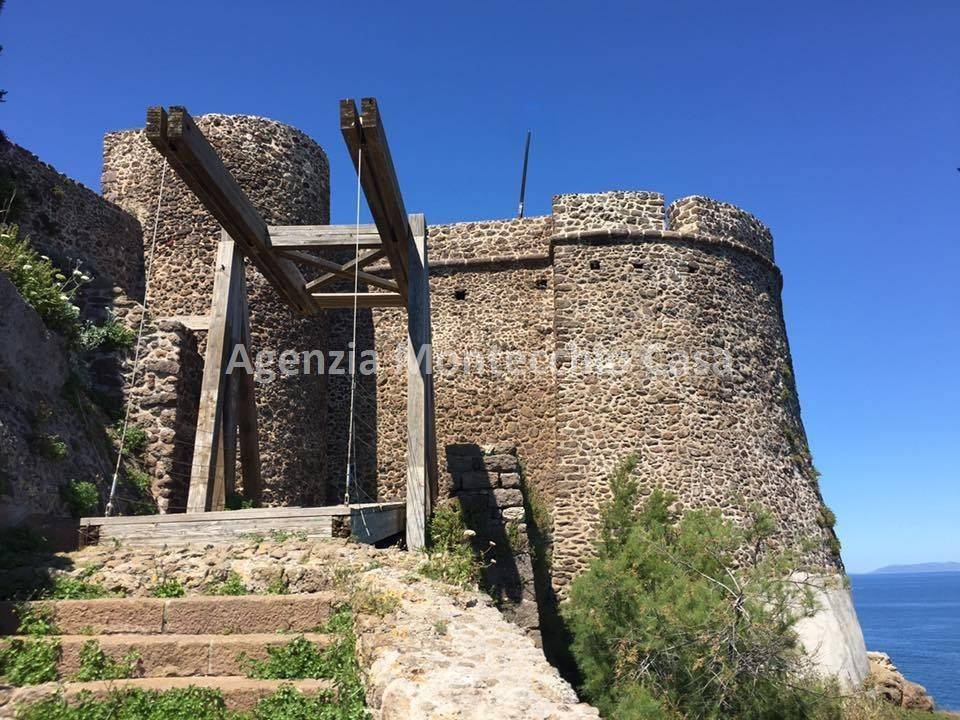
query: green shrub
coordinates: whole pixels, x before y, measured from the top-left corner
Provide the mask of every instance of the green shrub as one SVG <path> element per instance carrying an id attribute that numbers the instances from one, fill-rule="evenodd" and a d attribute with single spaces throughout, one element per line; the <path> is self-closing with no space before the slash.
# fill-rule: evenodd
<path id="1" fill-rule="evenodd" d="M 8 641 L 6 645 L 0 649 L 0 676 L 4 677 L 9 684 L 16 686 L 40 684 L 58 679 L 57 666 L 61 653 L 59 641 L 36 638 L 15 638 Z"/>
<path id="2" fill-rule="evenodd" d="M 79 667 L 74 679 L 79 682 L 123 679 L 133 677 L 138 668 L 140 657 L 139 653 L 134 650 L 129 651 L 119 660 L 115 660 L 107 655 L 96 640 L 88 640 L 82 647 L 79 654 Z"/>
<path id="3" fill-rule="evenodd" d="M 73 479 L 61 486 L 61 497 L 74 517 L 79 517 L 90 514 L 96 511 L 99 503 L 99 491 L 94 483 L 87 481 L 82 481 Z"/>
<path id="4" fill-rule="evenodd" d="M 40 434 L 34 439 L 35 450 L 38 454 L 47 459 L 53 461 L 58 461 L 63 459 L 67 456 L 68 450 L 68 446 L 59 435 L 53 434 Z"/>
<path id="5" fill-rule="evenodd" d="M 43 591 L 41 596 L 45 599 L 58 600 L 93 599 L 104 598 L 113 595 L 106 588 L 99 584 L 87 582 L 84 578 L 73 577 L 66 575 L 57 575 L 53 579 L 50 587 Z"/>
<path id="6" fill-rule="evenodd" d="M 152 589 L 151 596 L 159 598 L 176 598 L 186 596 L 186 591 L 181 582 L 175 579 L 163 579 Z"/>
<path id="7" fill-rule="evenodd" d="M 114 432 L 118 442 L 123 438 L 122 443 L 122 451 L 125 456 L 130 457 L 139 456 L 146 448 L 149 438 L 145 429 L 135 424 L 128 424 L 125 434 L 123 432 L 123 422 L 119 421 L 115 427 Z"/>
<path id="8" fill-rule="evenodd" d="M 249 677 L 271 679 L 332 678 L 334 669 L 331 663 L 330 648 L 321 648 L 301 635 L 292 639 L 287 645 L 267 647 L 268 657 L 263 660 L 250 659 L 243 655 L 242 662 Z"/>
<path id="9" fill-rule="evenodd" d="M 96 699 L 92 696 L 82 696 L 69 705 L 61 695 L 47 698 L 23 709 L 18 713 L 18 720 L 223 720 L 232 720 L 234 716 L 227 712 L 221 692 L 210 688 L 191 687 L 162 692 L 131 689 L 113 691 L 104 699 Z"/>
<path id="10" fill-rule="evenodd" d="M 136 334 L 115 318 L 111 317 L 99 326 L 89 322 L 83 325 L 79 331 L 76 343 L 78 349 L 83 352 L 87 352 L 96 350 L 105 351 L 125 350 L 131 348 L 136 339 Z"/>
<path id="11" fill-rule="evenodd" d="M 479 581 L 483 566 L 473 550 L 471 542 L 472 532 L 467 527 L 462 508 L 457 504 L 446 504 L 438 507 L 430 518 L 427 529 L 428 539 L 427 559 L 419 568 L 420 573 L 427 577 L 449 584 L 464 587 L 475 587 Z"/>
<path id="12" fill-rule="evenodd" d="M 239 494 L 234 492 L 230 492 L 226 494 L 225 505 L 225 509 L 230 510 L 235 510 L 250 509 L 254 507 L 253 501 L 245 498 Z"/>
<path id="13" fill-rule="evenodd" d="M 798 618 L 816 611 L 812 589 L 788 581 L 800 563 L 792 553 L 767 551 L 766 543 L 775 528 L 770 516 L 754 507 L 751 518 L 741 526 L 724 520 L 718 511 L 690 511 L 679 522 L 670 509 L 673 498 L 655 491 L 639 509 L 634 457 L 626 459 L 610 477 L 611 499 L 602 507 L 597 557 L 573 583 L 563 612 L 573 636 L 572 650 L 584 681 L 582 690 L 606 717 L 618 720 L 645 718 L 771 720 L 837 716 L 836 703 L 808 689 L 807 668 L 793 628 Z"/>
<path id="14" fill-rule="evenodd" d="M 330 695 L 306 696 L 289 685 L 283 685 L 272 695 L 259 701 L 253 711 L 251 720 L 366 720 L 370 717 L 363 704 L 350 700 L 345 701 Z"/>
<path id="15" fill-rule="evenodd" d="M 40 637 L 56 634 L 57 630 L 54 623 L 52 609 L 45 605 L 32 605 L 20 604 L 17 608 L 17 614 L 20 621 L 18 627 L 19 634 Z"/>
<path id="16" fill-rule="evenodd" d="M 66 274 L 53 264 L 48 257 L 41 255 L 31 248 L 27 239 L 20 237 L 19 227 L 13 225 L 0 225 L 0 271 L 8 276 L 27 304 L 34 308 L 46 325 L 71 340 L 75 340 L 79 334 L 79 308 L 73 303 L 79 287 L 91 279 L 79 269 L 79 264 L 71 271 Z"/>
<path id="17" fill-rule="evenodd" d="M 819 512 L 817 521 L 820 527 L 825 528 L 829 528 L 831 529 L 835 527 L 837 518 L 834 512 L 828 507 L 826 505 L 822 505 Z"/>
<path id="18" fill-rule="evenodd" d="M 826 541 L 826 546 L 829 553 L 834 557 L 840 557 L 842 547 L 839 538 L 832 534 Z"/>
<path id="19" fill-rule="evenodd" d="M 112 690 L 103 700 L 89 695 L 81 695 L 69 704 L 62 695 L 49 697 L 19 710 L 17 720 L 366 720 L 369 716 L 362 703 L 346 702 L 329 694 L 306 696 L 290 685 L 282 685 L 275 693 L 260 700 L 250 713 L 240 713 L 228 711 L 221 693 L 216 689 L 193 686 L 160 692 L 137 689 Z"/>
<path id="20" fill-rule="evenodd" d="M 207 591 L 210 595 L 233 596 L 237 596 L 249 594 L 250 592 L 243 582 L 240 576 L 235 572 L 230 572 L 227 577 L 223 582 L 210 586 Z"/>
<path id="21" fill-rule="evenodd" d="M 151 515 L 159 512 L 151 490 L 152 482 L 150 476 L 131 462 L 127 462 L 124 467 L 126 479 L 135 487 L 140 497 L 129 499 L 129 511 L 137 515 Z"/>
<path id="22" fill-rule="evenodd" d="M 334 636 L 333 643 L 322 648 L 300 636 L 283 646 L 267 648 L 268 656 L 265 660 L 252 660 L 240 656 L 249 677 L 285 680 L 315 678 L 332 680 L 337 688 L 336 702 L 334 707 L 324 701 L 322 706 L 307 706 L 289 717 L 308 719 L 314 717 L 333 720 L 359 720 L 367 717 L 364 692 L 357 662 L 352 615 L 349 609 L 343 608 L 333 614 L 322 630 Z M 276 713 L 279 707 L 297 708 L 296 703 L 280 691 L 269 701 L 261 704 L 254 713 L 254 718 L 287 718 L 283 713 Z M 300 714 L 309 709 L 319 714 Z M 271 712 L 277 714 L 257 714 Z"/>
<path id="23" fill-rule="evenodd" d="M 265 589 L 263 593 L 270 595 L 285 595 L 289 594 L 288 582 L 282 577 L 278 577 L 270 582 Z"/>

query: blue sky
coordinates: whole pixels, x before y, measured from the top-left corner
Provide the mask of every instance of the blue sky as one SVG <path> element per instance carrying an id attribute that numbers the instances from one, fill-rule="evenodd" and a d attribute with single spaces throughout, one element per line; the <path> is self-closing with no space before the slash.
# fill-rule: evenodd
<path id="1" fill-rule="evenodd" d="M 674 197 L 703 193 L 750 209 L 774 230 L 778 263 L 785 274 L 784 302 L 805 421 L 827 501 L 836 511 L 848 569 L 855 572 L 894 562 L 960 560 L 958 467 L 960 384 L 958 203 L 960 199 L 960 41 L 960 6 L 954 2 L 656 3 L 462 3 L 180 2 L 9 0 L 0 20 L 0 86 L 10 91 L 0 117 L 7 135 L 72 177 L 98 188 L 103 132 L 142 125 L 148 104 L 184 104 L 193 112 L 259 113 L 298 126 L 324 145 L 331 157 L 333 222 L 351 221 L 355 178 L 338 131 L 337 99 L 370 95 L 379 97 L 407 204 L 434 222 L 510 216 L 515 212 L 523 132 L 533 130 L 527 213 L 548 213 L 551 194 L 645 188 Z"/>

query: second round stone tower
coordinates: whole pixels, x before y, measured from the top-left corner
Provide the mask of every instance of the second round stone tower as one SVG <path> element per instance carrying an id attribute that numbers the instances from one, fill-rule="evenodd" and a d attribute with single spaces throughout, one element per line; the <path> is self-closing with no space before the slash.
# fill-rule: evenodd
<path id="1" fill-rule="evenodd" d="M 612 193 L 556 196 L 553 217 L 555 334 L 559 360 L 557 371 L 557 491 L 554 583 L 563 588 L 588 564 L 600 505 L 607 495 L 606 476 L 625 455 L 637 455 L 637 475 L 644 493 L 658 487 L 676 496 L 679 509 L 718 508 L 729 518 L 742 518 L 753 502 L 771 511 L 777 524 L 777 539 L 784 547 L 814 542 L 807 559 L 816 567 L 832 570 L 840 567 L 839 549 L 820 495 L 800 416 L 780 298 L 782 278 L 773 260 L 772 234 L 755 217 L 733 206 L 700 196 L 682 198 L 666 209 L 659 193 Z"/>
<path id="2" fill-rule="evenodd" d="M 163 160 L 140 129 L 110 133 L 104 139 L 102 194 L 136 216 L 144 228 L 145 246 L 149 248 L 156 218 L 157 240 L 153 266 L 149 268 L 148 310 L 155 317 L 209 314 L 220 227 L 170 167 L 163 171 Z M 267 224 L 325 224 L 329 222 L 329 167 L 325 151 L 304 133 L 287 125 L 261 117 L 211 114 L 194 119 Z M 256 385 L 265 502 L 288 505 L 322 505 L 326 499 L 326 455 L 320 419 L 326 417 L 325 378 L 321 375 L 302 375 Z M 248 265 L 247 276 L 253 351 L 313 350 L 326 348 L 326 316 L 301 318 L 278 299 L 276 293 L 259 273 Z M 175 469 L 175 496 L 185 498 L 191 468 Z M 176 502 L 168 509 L 177 511 Z"/>

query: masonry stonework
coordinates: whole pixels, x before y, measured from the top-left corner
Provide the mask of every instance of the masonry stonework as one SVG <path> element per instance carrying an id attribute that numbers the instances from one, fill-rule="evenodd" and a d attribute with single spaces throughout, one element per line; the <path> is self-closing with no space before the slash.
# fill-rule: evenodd
<path id="1" fill-rule="evenodd" d="M 103 195 L 137 217 L 152 237 L 155 213 L 158 219 L 155 265 L 150 272 L 149 306 L 154 316 L 207 315 L 211 304 L 214 262 L 221 229 L 171 169 L 163 174 L 163 160 L 140 130 L 109 133 L 104 141 Z M 302 132 L 279 122 L 251 116 L 206 115 L 194 119 L 268 224 L 323 224 L 329 222 L 329 170 L 325 152 Z M 304 375 L 257 386 L 262 469 L 266 501 L 276 504 L 322 505 L 327 495 L 325 447 L 321 419 L 325 416 L 325 376 Z M 247 270 L 253 351 L 313 350 L 326 347 L 326 317 L 300 318 L 277 298 L 274 290 L 251 266 Z M 182 483 L 190 476 L 186 467 L 178 471 Z M 162 204 L 156 213 L 163 179 Z"/>
<path id="2" fill-rule="evenodd" d="M 606 477 L 621 458 L 635 452 L 642 492 L 664 489 L 676 496 L 678 509 L 719 508 L 728 518 L 741 519 L 754 501 L 773 512 L 780 546 L 813 541 L 806 559 L 828 574 L 843 570 L 829 513 L 824 511 L 800 415 L 780 297 L 783 278 L 774 262 L 772 234 L 758 219 L 737 207 L 697 195 L 666 203 L 663 195 L 645 190 L 555 196 L 550 216 L 428 226 L 438 448 L 442 496 L 477 496 L 520 523 L 520 509 L 500 470 L 489 488 L 465 488 L 462 447 L 514 445 L 523 468 L 524 491 L 536 494 L 552 513 L 552 584 L 560 596 L 591 557 L 599 506 L 607 496 Z M 149 427 L 152 486 L 162 511 L 180 510 L 186 489 L 204 336 L 186 330 L 176 317 L 209 313 L 219 227 L 138 131 L 123 131 L 104 138 L 103 199 L 45 169 L 19 148 L 4 147 L 4 163 L 40 202 L 23 224 L 54 252 L 83 257 L 114 282 L 112 306 L 129 325 L 136 317 L 146 277 L 150 315 L 143 375 L 125 393 L 137 407 L 136 419 Z M 266 502 L 315 505 L 344 499 L 350 384 L 344 376 L 301 374 L 256 385 Z M 325 151 L 300 131 L 262 117 L 207 115 L 195 120 L 268 224 L 328 224 L 329 174 Z M 403 309 L 361 311 L 357 324 L 358 351 L 377 349 L 380 364 L 375 376 L 357 378 L 356 498 L 402 499 L 406 474 L 406 368 L 395 359 L 407 340 Z M 254 269 L 247 267 L 254 352 L 346 350 L 353 333 L 353 314 L 339 310 L 304 319 L 294 315 Z M 843 643 L 860 663 L 862 638 L 851 613 L 831 611 L 835 622 L 861 639 Z M 157 218 L 154 266 L 144 273 L 144 250 L 151 247 Z"/>
<path id="3" fill-rule="evenodd" d="M 136 219 L 83 185 L 63 175 L 28 151 L 12 142 L 0 142 L 0 178 L 4 182 L 2 204 L 12 200 L 10 216 L 2 220 L 20 225 L 21 233 L 29 236 L 34 247 L 67 265 L 79 260 L 84 263 L 83 270 L 97 277 L 108 277 L 132 298 L 142 300 L 144 287 L 144 261 L 141 228 Z"/>

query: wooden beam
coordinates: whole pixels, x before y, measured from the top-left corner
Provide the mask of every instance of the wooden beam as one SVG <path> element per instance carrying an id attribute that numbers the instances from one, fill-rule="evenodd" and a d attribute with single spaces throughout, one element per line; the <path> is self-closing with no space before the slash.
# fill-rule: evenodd
<path id="1" fill-rule="evenodd" d="M 263 488 L 259 447 L 257 411 L 255 393 L 254 375 L 245 371 L 234 371 L 237 393 L 236 397 L 241 469 L 243 481 L 243 496 L 257 508 L 261 505 Z M 249 357 L 253 357 L 245 279 L 245 273 L 240 274 L 240 315 L 238 319 L 240 341 L 246 349 Z"/>
<path id="2" fill-rule="evenodd" d="M 301 313 L 308 314 L 313 309 L 301 274 L 293 263 L 270 252 L 271 244 L 266 224 L 184 107 L 171 107 L 169 114 L 162 107 L 151 107 L 147 113 L 146 136 L 205 207 L 231 236 L 240 249 L 275 287 L 285 301 Z"/>
<path id="3" fill-rule="evenodd" d="M 334 275 L 352 280 L 356 279 L 360 282 L 396 293 L 398 289 L 397 283 L 392 280 L 361 271 L 357 267 L 356 263 L 352 262 L 346 265 L 328 260 L 304 252 L 287 250 L 280 253 L 296 262 L 325 270 Z M 313 291 L 316 281 L 307 282 L 306 287 L 308 291 Z"/>
<path id="4" fill-rule="evenodd" d="M 342 100 L 340 106 L 341 130 L 353 163 L 360 177 L 360 183 L 398 285 L 400 294 L 406 301 L 408 278 L 408 250 L 413 240 L 403 200 L 376 100 L 372 98 L 365 98 L 361 100 L 362 114 L 358 113 L 354 100 Z"/>
<path id="5" fill-rule="evenodd" d="M 405 307 L 405 301 L 398 293 L 359 293 L 355 294 L 349 293 L 313 293 L 312 296 L 315 306 L 320 309 L 354 308 L 354 298 L 356 298 L 356 307 L 361 308 L 390 307 Z"/>
<path id="6" fill-rule="evenodd" d="M 289 249 L 307 251 L 353 249 L 358 243 L 360 248 L 379 248 L 381 244 L 379 233 L 374 225 L 361 225 L 358 239 L 356 225 L 305 225 L 301 226 L 268 226 L 272 247 L 276 249 Z"/>
<path id="7" fill-rule="evenodd" d="M 370 251 L 342 265 L 341 270 L 350 272 L 356 266 L 362 268 L 385 257 L 385 252 L 382 247 L 376 250 Z M 307 283 L 307 290 L 313 292 L 338 279 L 341 275 L 331 273 L 327 273 Z"/>
<path id="8" fill-rule="evenodd" d="M 422 215 L 411 215 L 410 225 L 414 232 L 408 255 L 409 280 L 407 304 L 408 335 L 407 388 L 407 434 L 408 440 L 406 494 L 406 542 L 408 550 L 420 550 L 426 548 L 426 527 L 438 494 L 432 366 L 432 341 L 429 286 L 429 270 L 427 254 L 425 221 Z"/>
<path id="9" fill-rule="evenodd" d="M 223 463 L 223 449 L 222 428 L 225 404 L 229 399 L 225 370 L 231 349 L 230 332 L 231 299 L 236 295 L 235 287 L 242 273 L 242 258 L 236 245 L 231 239 L 220 240 L 217 254 L 209 329 L 207 334 L 204 365 L 187 507 L 187 512 L 204 512 L 216 508 L 221 490 Z"/>

